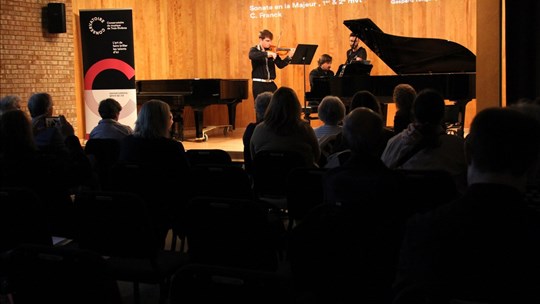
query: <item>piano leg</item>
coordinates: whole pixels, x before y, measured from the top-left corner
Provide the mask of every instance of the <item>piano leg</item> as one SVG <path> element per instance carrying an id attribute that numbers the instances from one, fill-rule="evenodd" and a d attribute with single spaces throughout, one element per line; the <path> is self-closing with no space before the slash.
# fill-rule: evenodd
<path id="1" fill-rule="evenodd" d="M 460 100 L 456 101 L 456 105 L 457 105 L 459 110 L 458 119 L 458 124 L 459 129 L 458 130 L 457 135 L 461 137 L 464 137 L 464 131 L 465 119 L 466 107 L 468 103 L 471 99 L 467 99 L 463 100 Z"/>
<path id="2" fill-rule="evenodd" d="M 238 103 L 242 101 L 241 99 L 239 100 L 237 99 L 232 102 L 227 104 L 228 111 L 228 115 L 229 123 L 232 127 L 233 131 L 235 129 L 235 125 L 236 109 Z"/>
<path id="3" fill-rule="evenodd" d="M 203 133 L 203 112 L 204 108 L 193 108 L 194 115 L 194 119 L 196 132 L 196 136 L 195 140 L 198 141 L 206 141 L 205 137 Z"/>
<path id="4" fill-rule="evenodd" d="M 170 133 L 171 131 L 171 138 L 181 141 L 185 140 L 184 139 L 184 135 L 183 131 L 184 127 L 183 114 L 183 108 L 175 108 L 171 107 L 171 112 L 173 116 L 173 123 Z"/>

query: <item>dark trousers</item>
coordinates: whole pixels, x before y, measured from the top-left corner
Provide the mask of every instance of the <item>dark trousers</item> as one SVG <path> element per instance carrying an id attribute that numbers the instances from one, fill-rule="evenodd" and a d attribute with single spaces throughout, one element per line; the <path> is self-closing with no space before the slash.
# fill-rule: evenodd
<path id="1" fill-rule="evenodd" d="M 254 101 L 256 98 L 258 94 L 259 96 L 259 94 L 267 91 L 274 92 L 277 90 L 277 85 L 273 82 L 261 82 L 253 81 L 253 95 Z"/>

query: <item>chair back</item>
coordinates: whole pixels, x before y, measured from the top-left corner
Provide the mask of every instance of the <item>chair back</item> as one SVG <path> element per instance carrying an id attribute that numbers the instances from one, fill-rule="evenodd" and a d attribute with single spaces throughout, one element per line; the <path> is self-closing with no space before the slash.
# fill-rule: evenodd
<path id="1" fill-rule="evenodd" d="M 157 165 L 149 163 L 129 162 L 120 162 L 113 167 L 113 178 L 111 191 L 129 192 L 137 194 L 146 202 L 148 211 L 159 234 L 165 239 L 166 235 L 171 227 L 172 215 L 183 209 L 189 193 L 187 190 L 186 180 L 189 172 L 185 170 L 178 172 L 162 165 Z"/>
<path id="2" fill-rule="evenodd" d="M 299 167 L 294 169 L 288 174 L 286 182 L 287 203 L 289 222 L 289 230 L 293 227 L 294 223 L 302 220 L 308 212 L 316 206 L 324 203 L 323 177 L 327 170 L 323 168 L 315 168 Z"/>
<path id="3" fill-rule="evenodd" d="M 95 138 L 87 140 L 84 150 L 92 165 L 92 167 L 98 179 L 98 183 L 101 189 L 105 189 L 110 185 L 112 177 L 111 174 L 112 167 L 118 162 L 120 151 L 120 143 L 117 139 L 101 138 Z"/>
<path id="4" fill-rule="evenodd" d="M 150 215 L 142 198 L 135 193 L 104 191 L 83 191 L 76 194 L 75 205 L 79 229 L 76 240 L 81 248 L 95 251 L 108 256 L 129 257 L 146 258 L 154 256 L 159 248 L 158 237 Z"/>
<path id="5" fill-rule="evenodd" d="M 73 248 L 33 245 L 26 244 L 18 247 L 9 253 L 9 283 L 12 288 L 12 292 L 14 303 L 57 303 L 61 304 L 74 303 L 89 304 L 93 303 L 116 304 L 121 304 L 122 301 L 116 280 L 111 275 L 105 259 L 95 252 Z"/>
<path id="6" fill-rule="evenodd" d="M 249 304 L 253 303 L 268 304 L 280 303 L 282 304 L 293 303 L 291 295 L 291 290 L 289 281 L 282 275 L 272 272 L 243 269 L 243 268 L 226 267 L 198 264 L 190 264 L 180 269 L 175 275 L 171 284 L 170 304 L 218 303 L 224 303 Z"/>
<path id="7" fill-rule="evenodd" d="M 286 197 L 286 183 L 287 177 L 291 170 L 298 167 L 307 167 L 306 160 L 298 153 L 293 151 L 277 150 L 264 150 L 256 153 L 253 161 L 254 175 L 254 187 L 256 194 L 260 197 L 271 197 L 282 198 Z"/>
<path id="8" fill-rule="evenodd" d="M 89 155 L 93 155 L 98 162 L 110 164 L 114 163 L 118 161 L 120 150 L 120 141 L 116 139 L 102 138 L 92 138 L 87 141 L 85 145 L 84 150 L 85 154 Z"/>
<path id="9" fill-rule="evenodd" d="M 160 303 L 165 303 L 168 291 L 171 276 L 181 267 L 187 263 L 187 257 L 182 253 L 163 250 L 163 242 L 162 238 L 153 222 L 153 218 L 141 197 L 135 193 L 106 191 L 82 191 L 76 195 L 75 204 L 79 229 L 76 241 L 80 248 L 91 250 L 108 257 L 107 261 L 116 280 L 133 282 L 133 294 L 135 304 L 140 302 L 139 283 L 160 284 L 159 298 Z"/>
<path id="10" fill-rule="evenodd" d="M 232 164 L 232 159 L 230 155 L 225 151 L 221 149 L 190 149 L 185 151 L 190 164 L 193 166 L 195 165 L 208 164 Z"/>
<path id="11" fill-rule="evenodd" d="M 192 199 L 187 205 L 184 214 L 184 222 L 187 239 L 189 256 L 194 262 L 219 265 L 257 269 L 275 270 L 277 266 L 279 230 L 270 223 L 267 212 L 258 201 L 252 200 L 224 198 L 198 197 Z"/>
<path id="12" fill-rule="evenodd" d="M 459 196 L 455 182 L 451 175 L 447 171 L 439 170 L 418 170 L 396 169 L 399 172 L 405 176 L 405 188 L 414 205 L 413 208 L 416 212 L 422 213 L 433 209 L 443 204 L 448 203 L 455 199 Z"/>
<path id="13" fill-rule="evenodd" d="M 248 174 L 243 168 L 230 164 L 210 164 L 208 165 L 200 165 L 191 167 L 188 181 L 189 185 L 186 189 L 190 192 L 190 197 L 202 196 L 206 196 L 228 198 L 254 199 L 254 193 L 251 186 L 251 182 Z"/>
<path id="14" fill-rule="evenodd" d="M 47 222 L 45 209 L 40 200 L 33 190 L 21 187 L 2 187 L 0 190 L 0 253 L 11 249 L 21 244 L 26 243 L 52 245 L 52 237 Z"/>

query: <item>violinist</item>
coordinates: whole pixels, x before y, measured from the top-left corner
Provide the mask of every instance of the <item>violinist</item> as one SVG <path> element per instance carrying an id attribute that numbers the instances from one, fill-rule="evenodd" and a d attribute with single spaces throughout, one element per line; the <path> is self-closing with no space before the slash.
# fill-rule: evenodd
<path id="1" fill-rule="evenodd" d="M 251 47 L 249 53 L 249 59 L 251 60 L 252 68 L 253 95 L 254 99 L 261 93 L 266 91 L 273 92 L 278 89 L 274 81 L 276 74 L 275 66 L 281 69 L 287 66 L 290 62 L 294 52 L 294 49 L 282 49 L 277 46 L 272 45 L 273 33 L 265 29 L 259 32 L 259 43 L 255 46 Z M 283 58 L 280 57 L 282 51 L 285 53 L 282 55 L 287 57 Z"/>

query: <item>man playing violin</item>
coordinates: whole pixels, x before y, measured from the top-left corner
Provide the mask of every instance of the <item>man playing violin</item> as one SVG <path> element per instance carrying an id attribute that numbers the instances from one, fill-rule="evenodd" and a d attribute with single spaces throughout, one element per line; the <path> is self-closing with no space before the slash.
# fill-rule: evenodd
<path id="1" fill-rule="evenodd" d="M 280 49 L 272 45 L 273 33 L 265 29 L 259 32 L 259 44 L 250 48 L 249 55 L 252 66 L 253 98 L 255 99 L 259 93 L 267 91 L 273 92 L 278 89 L 274 81 L 276 74 L 275 66 L 281 69 L 287 66 L 290 62 L 294 52 L 294 49 Z M 283 59 L 280 57 L 281 51 L 287 51 L 287 56 Z"/>

